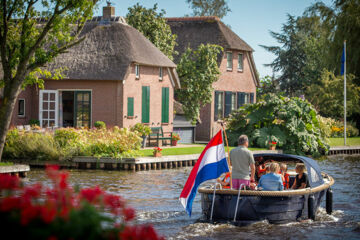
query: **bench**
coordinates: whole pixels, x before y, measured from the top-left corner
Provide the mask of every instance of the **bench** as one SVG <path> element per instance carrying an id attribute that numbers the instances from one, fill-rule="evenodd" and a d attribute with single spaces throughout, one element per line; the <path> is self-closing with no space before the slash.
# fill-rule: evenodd
<path id="1" fill-rule="evenodd" d="M 154 140 L 152 141 L 156 140 L 157 145 L 155 146 L 159 146 L 160 139 L 162 141 L 162 145 L 164 145 L 164 141 L 167 142 L 165 141 L 169 140 L 169 144 L 171 144 L 171 143 L 173 132 L 163 132 L 163 131 L 162 127 L 152 127 L 151 129 L 152 133 L 148 135 L 148 145 L 151 146 L 151 141 Z"/>

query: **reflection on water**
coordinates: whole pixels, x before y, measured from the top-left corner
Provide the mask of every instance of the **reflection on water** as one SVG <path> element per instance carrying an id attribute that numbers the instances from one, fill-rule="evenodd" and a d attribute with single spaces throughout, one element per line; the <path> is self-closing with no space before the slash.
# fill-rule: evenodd
<path id="1" fill-rule="evenodd" d="M 200 195 L 198 194 L 194 200 L 192 218 L 188 217 L 178 199 L 183 186 L 192 168 L 189 168 L 135 172 L 102 171 L 98 170 L 88 171 L 70 170 L 70 184 L 86 187 L 98 185 L 106 191 L 123 196 L 137 211 L 137 223 L 152 223 L 160 233 L 170 239 L 250 239 L 316 239 L 333 238 L 360 239 L 360 157 L 342 157 L 338 156 L 319 161 L 322 170 L 330 174 L 335 180 L 335 184 L 332 188 L 334 193 L 334 211 L 332 215 L 327 215 L 324 208 L 325 200 L 323 206 L 318 210 L 316 221 L 310 220 L 280 225 L 271 225 L 265 221 L 256 223 L 245 227 L 240 227 L 229 224 L 213 224 L 196 222 L 201 217 Z M 41 181 L 48 184 L 44 171 L 35 169 L 31 171 L 27 180 L 30 183 Z"/>

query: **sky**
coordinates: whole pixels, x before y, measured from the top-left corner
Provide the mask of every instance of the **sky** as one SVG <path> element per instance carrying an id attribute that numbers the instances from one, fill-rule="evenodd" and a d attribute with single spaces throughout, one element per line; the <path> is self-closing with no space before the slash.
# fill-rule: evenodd
<path id="1" fill-rule="evenodd" d="M 226 24 L 231 26 L 231 29 L 254 49 L 254 56 L 256 67 L 261 77 L 268 75 L 272 75 L 272 69 L 263 65 L 270 63 L 274 60 L 275 56 L 258 45 L 273 46 L 279 44 L 270 36 L 269 31 L 280 32 L 282 26 L 287 20 L 287 14 L 298 16 L 302 15 L 305 9 L 320 0 L 228 0 L 228 4 L 231 11 L 221 20 Z M 116 16 L 124 16 L 128 13 L 128 8 L 132 6 L 138 2 L 142 5 L 148 8 L 152 7 L 156 2 L 158 5 L 158 9 L 164 9 L 166 12 L 166 17 L 181 17 L 185 15 L 189 15 L 193 12 L 185 0 L 112 0 L 111 2 L 115 9 Z M 98 16 L 102 15 L 102 8 L 107 3 L 103 0 L 100 4 L 98 10 L 93 14 Z M 332 4 L 332 0 L 322 0 L 327 6 Z"/>

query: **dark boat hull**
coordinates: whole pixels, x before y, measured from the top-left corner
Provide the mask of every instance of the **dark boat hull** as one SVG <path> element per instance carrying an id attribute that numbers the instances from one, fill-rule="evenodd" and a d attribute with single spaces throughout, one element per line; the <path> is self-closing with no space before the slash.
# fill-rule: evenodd
<path id="1" fill-rule="evenodd" d="M 267 220 L 271 223 L 279 224 L 291 222 L 309 218 L 308 203 L 309 194 L 304 195 L 284 196 L 254 196 L 246 195 L 240 196 L 240 198 L 235 222 L 247 222 Z M 237 199 L 237 195 L 231 194 L 216 194 L 213 212 L 212 220 L 217 221 L 233 221 L 235 213 Z M 206 220 L 210 220 L 211 210 L 213 195 L 212 193 L 201 193 L 201 203 L 203 215 Z M 320 205 L 321 201 L 327 190 L 323 190 L 318 192 L 312 193 L 315 199 L 314 206 L 314 211 L 316 212 Z"/>

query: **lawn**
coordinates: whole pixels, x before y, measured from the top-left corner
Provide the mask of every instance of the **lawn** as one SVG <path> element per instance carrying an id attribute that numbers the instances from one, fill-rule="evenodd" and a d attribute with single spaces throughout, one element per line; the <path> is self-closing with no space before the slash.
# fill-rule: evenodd
<path id="1" fill-rule="evenodd" d="M 205 147 L 205 145 L 199 145 L 199 147 L 194 147 L 174 148 L 164 148 L 162 151 L 162 156 L 177 155 L 197 154 L 200 154 L 203 150 Z M 140 156 L 149 157 L 149 156 L 153 156 L 153 149 L 146 149 L 138 151 Z M 253 151 L 256 150 L 263 150 L 265 149 L 257 148 L 248 148 Z M 231 150 L 235 147 L 230 147 L 229 150 Z M 225 150 L 227 151 L 226 147 Z"/>
<path id="2" fill-rule="evenodd" d="M 347 138 L 346 140 L 347 146 L 360 146 L 360 137 L 354 137 L 350 138 Z M 344 138 L 330 138 L 330 145 L 331 147 L 338 146 L 343 146 L 344 144 Z"/>

